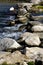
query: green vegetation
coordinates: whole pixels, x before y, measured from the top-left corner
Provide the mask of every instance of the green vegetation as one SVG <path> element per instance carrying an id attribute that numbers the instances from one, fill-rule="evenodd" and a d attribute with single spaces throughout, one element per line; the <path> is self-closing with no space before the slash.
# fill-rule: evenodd
<path id="1" fill-rule="evenodd" d="M 37 5 L 32 5 L 31 10 L 33 12 L 38 13 L 42 13 L 43 11 L 43 5 L 35 4 Z"/>
<path id="2" fill-rule="evenodd" d="M 35 65 L 35 63 L 33 62 L 29 62 L 26 64 L 31 65 Z"/>
<path id="3" fill-rule="evenodd" d="M 17 64 L 7 64 L 7 62 L 4 62 L 0 65 L 19 65 Z M 26 64 L 31 65 L 35 65 L 35 63 L 33 62 L 29 62 Z"/>
<path id="4" fill-rule="evenodd" d="M 43 6 L 41 5 L 34 5 L 31 7 L 39 9 L 43 9 Z"/>

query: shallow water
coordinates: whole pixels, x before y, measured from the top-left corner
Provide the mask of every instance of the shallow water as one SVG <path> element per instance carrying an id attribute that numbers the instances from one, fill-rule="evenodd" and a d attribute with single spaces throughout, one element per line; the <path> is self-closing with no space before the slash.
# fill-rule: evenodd
<path id="1" fill-rule="evenodd" d="M 20 36 L 22 33 L 26 32 L 26 29 L 24 29 L 21 31 L 19 31 L 19 27 L 23 24 L 16 24 L 13 26 L 7 26 L 6 22 L 9 22 L 9 20 L 12 20 L 10 21 L 15 20 L 15 15 L 4 15 L 5 12 L 8 12 L 9 8 L 13 6 L 13 7 L 17 8 L 16 5 L 12 5 L 6 4 L 8 5 L 2 4 L 0 4 L 0 38 L 2 38 L 9 37 L 17 40 Z M 36 15 L 37 15 L 37 14 L 36 13 Z M 41 14 L 40 13 L 40 15 L 41 15 Z M 41 20 L 41 19 L 40 18 L 40 20 Z M 43 20 L 42 19 L 42 21 L 43 21 Z"/>

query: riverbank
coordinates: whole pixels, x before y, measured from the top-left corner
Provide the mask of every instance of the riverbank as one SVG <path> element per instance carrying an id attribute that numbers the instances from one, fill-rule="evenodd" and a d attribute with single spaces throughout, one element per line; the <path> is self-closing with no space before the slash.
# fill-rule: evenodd
<path id="1" fill-rule="evenodd" d="M 16 7 L 15 8 L 16 10 L 14 11 L 18 11 L 17 16 L 16 18 L 16 15 L 9 14 L 8 16 L 7 14 L 5 15 L 6 14 L 2 15 L 4 14 L 0 15 L 0 64 L 7 64 L 22 65 L 30 65 L 28 64 L 32 65 L 36 65 L 39 64 L 40 61 L 40 65 L 43 65 L 43 21 L 40 21 L 43 19 L 43 15 L 41 16 L 37 15 L 39 16 L 35 15 L 37 16 L 32 15 L 33 12 L 30 12 L 30 10 L 33 4 L 31 3 L 18 3 Z M 5 6 L 7 5 L 1 7 L 5 7 L 1 9 L 3 9 L 2 12 L 3 10 L 9 12 L 7 11 L 11 8 L 9 7 L 14 7 L 14 5 L 9 6 L 11 5 Z M 17 8 L 18 5 L 19 8 Z M 7 8 L 8 6 L 8 10 Z"/>

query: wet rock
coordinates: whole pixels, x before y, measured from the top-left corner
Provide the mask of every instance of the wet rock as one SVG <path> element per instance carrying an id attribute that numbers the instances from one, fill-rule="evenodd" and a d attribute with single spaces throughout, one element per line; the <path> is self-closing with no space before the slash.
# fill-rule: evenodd
<path id="1" fill-rule="evenodd" d="M 18 13 L 21 15 L 23 15 L 27 13 L 26 9 L 24 8 L 20 8 Z"/>
<path id="2" fill-rule="evenodd" d="M 38 31 L 39 32 L 43 31 L 43 25 L 36 25 L 32 27 L 32 31 L 37 32 Z"/>
<path id="3" fill-rule="evenodd" d="M 23 16 L 21 16 L 20 15 L 19 20 L 21 23 L 25 23 L 29 21 L 28 20 L 27 17 Z"/>
<path id="4" fill-rule="evenodd" d="M 2 38 L 4 39 L 0 39 L 0 50 L 4 50 L 11 49 L 16 49 L 21 47 L 21 45 L 17 43 L 14 39 L 8 38 Z"/>
<path id="5" fill-rule="evenodd" d="M 18 3 L 18 5 L 20 8 L 24 8 L 26 5 L 28 11 L 31 7 L 32 7 L 33 3 Z"/>
<path id="6" fill-rule="evenodd" d="M 15 24 L 15 21 L 11 21 L 7 23 L 7 25 L 12 26 L 16 25 Z"/>
<path id="7" fill-rule="evenodd" d="M 34 46 L 39 46 L 41 42 L 40 41 L 39 36 L 37 34 L 31 33 L 25 32 L 27 33 L 25 33 L 21 35 L 22 41 L 24 40 L 27 45 Z"/>
<path id="8" fill-rule="evenodd" d="M 26 47 L 26 55 L 30 60 L 34 60 L 35 62 L 35 59 L 41 59 L 39 60 L 43 61 L 43 48 L 34 47 L 30 48 Z"/>

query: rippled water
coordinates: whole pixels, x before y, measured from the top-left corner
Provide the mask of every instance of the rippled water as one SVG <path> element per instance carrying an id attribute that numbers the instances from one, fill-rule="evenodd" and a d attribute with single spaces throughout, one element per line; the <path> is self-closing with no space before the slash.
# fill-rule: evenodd
<path id="1" fill-rule="evenodd" d="M 9 37 L 17 40 L 23 32 L 27 31 L 25 30 L 19 31 L 19 27 L 24 24 L 16 24 L 13 26 L 8 26 L 6 22 L 9 22 L 9 19 L 11 21 L 15 19 L 15 15 L 1 15 L 0 18 L 0 38 L 2 38 Z"/>
<path id="2" fill-rule="evenodd" d="M 19 35 L 22 34 L 22 33 L 18 31 L 19 25 L 17 27 L 17 23 L 15 26 L 10 26 L 8 27 L 6 22 L 9 22 L 10 19 L 10 21 L 15 19 L 15 15 L 4 15 L 6 11 L 7 13 L 10 8 L 10 7 L 14 6 L 12 7 L 18 7 L 16 5 L 12 5 L 6 4 L 7 5 L 3 4 L 0 4 L 0 38 L 8 37 L 16 39 L 18 39 Z M 15 32 L 16 29 L 18 32 Z"/>
<path id="3" fill-rule="evenodd" d="M 0 4 L 0 38 L 3 38 L 8 37 L 13 38 L 17 40 L 21 34 L 25 32 L 26 30 L 25 29 L 21 31 L 18 31 L 20 26 L 23 24 L 16 24 L 13 26 L 7 26 L 6 22 L 9 22 L 9 20 L 14 20 L 15 19 L 15 15 L 3 15 L 5 14 L 1 12 L 6 12 L 10 9 L 9 8 L 13 6 L 14 7 L 16 7 L 16 5 L 10 5 L 6 4 L 8 5 L 2 4 Z"/>

